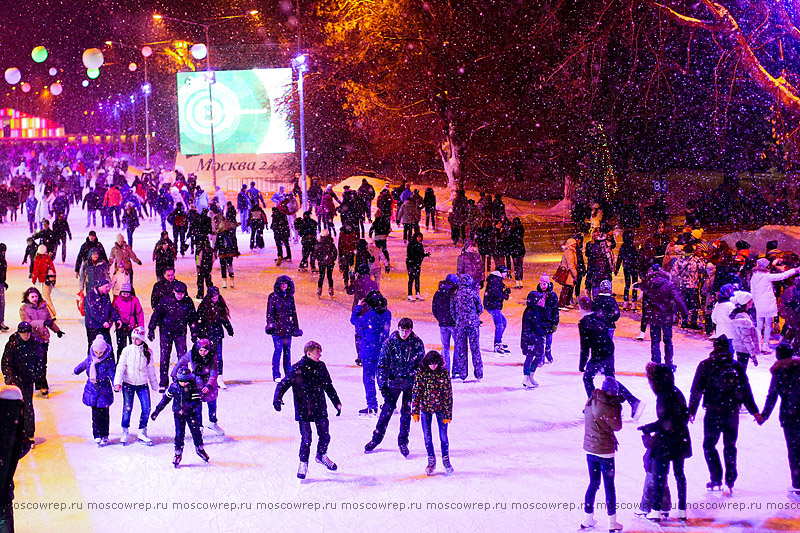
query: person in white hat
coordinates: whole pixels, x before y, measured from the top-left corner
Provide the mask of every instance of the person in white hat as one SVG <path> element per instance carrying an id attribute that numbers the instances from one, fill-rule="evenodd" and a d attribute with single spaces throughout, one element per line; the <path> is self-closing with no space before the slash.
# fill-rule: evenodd
<path id="1" fill-rule="evenodd" d="M 114 377 L 114 392 L 123 392 L 122 434 L 121 441 L 124 445 L 128 441 L 130 421 L 135 396 L 137 396 L 141 407 L 138 440 L 148 445 L 152 445 L 152 440 L 147 434 L 147 426 L 151 408 L 150 393 L 148 386 L 154 391 L 158 391 L 158 381 L 154 367 L 152 351 L 146 343 L 146 334 L 143 325 L 132 329 L 131 335 L 133 342 L 122 350 Z"/>
<path id="2" fill-rule="evenodd" d="M 761 350 L 766 353 L 770 352 L 769 342 L 772 330 L 773 320 L 778 314 L 776 297 L 774 292 L 773 283 L 787 279 L 797 274 L 798 269 L 790 269 L 783 272 L 769 273 L 769 259 L 762 258 L 757 260 L 757 265 L 752 271 L 750 285 L 757 317 L 757 327 L 761 335 Z"/>

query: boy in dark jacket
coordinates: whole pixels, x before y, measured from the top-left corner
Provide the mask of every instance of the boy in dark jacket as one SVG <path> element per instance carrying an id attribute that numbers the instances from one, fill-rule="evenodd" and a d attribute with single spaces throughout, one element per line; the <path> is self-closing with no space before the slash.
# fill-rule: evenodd
<path id="1" fill-rule="evenodd" d="M 545 335 L 544 340 L 544 359 L 543 364 L 549 364 L 553 362 L 552 351 L 552 341 L 553 335 L 557 330 L 560 318 L 559 313 L 559 298 L 555 293 L 553 289 L 553 285 L 548 275 L 545 274 L 540 277 L 537 290 L 543 294 L 544 302 L 541 310 L 541 318 Z"/>
<path id="2" fill-rule="evenodd" d="M 584 373 L 583 380 L 587 396 L 590 397 L 595 388 L 593 380 L 595 375 L 601 373 L 608 377 L 614 377 L 614 344 L 608 332 L 607 323 L 593 313 L 592 301 L 585 296 L 579 299 L 579 309 L 582 317 L 578 323 L 580 339 L 580 356 L 579 371 Z M 617 382 L 620 394 L 630 405 L 632 410 L 631 415 L 633 419 L 638 420 L 646 404 L 638 399 L 621 383 Z"/>
<path id="3" fill-rule="evenodd" d="M 599 291 L 594 299 L 593 306 L 593 310 L 596 317 L 606 322 L 611 339 L 613 340 L 614 334 L 616 327 L 616 323 L 620 317 L 620 311 L 618 303 L 612 294 L 612 286 L 611 282 L 607 280 L 602 280 L 599 285 Z"/>
<path id="4" fill-rule="evenodd" d="M 284 255 L 283 250 L 285 247 L 286 253 L 285 261 L 292 262 L 291 250 L 289 243 L 290 232 L 289 223 L 286 215 L 276 207 L 272 207 L 272 220 L 270 228 L 273 232 L 275 242 L 278 256 L 275 260 L 277 266 L 280 266 L 284 260 Z"/>
<path id="5" fill-rule="evenodd" d="M 24 265 L 30 258 L 29 269 L 29 278 L 32 278 L 33 266 L 38 247 L 33 238 L 34 237 L 29 237 L 26 239 L 27 243 L 22 263 Z"/>
<path id="6" fill-rule="evenodd" d="M 305 271 L 308 267 L 310 259 L 312 272 L 316 270 L 315 266 L 316 262 L 315 256 L 313 252 L 317 241 L 317 222 L 311 217 L 312 213 L 310 210 L 303 213 L 303 217 L 295 220 L 295 228 L 301 239 L 302 251 L 302 258 L 299 267 L 299 271 Z"/>
<path id="7" fill-rule="evenodd" d="M 274 396 L 273 405 L 276 411 L 281 411 L 282 397 L 288 389 L 292 388 L 295 407 L 295 419 L 299 423 L 301 436 L 300 455 L 300 462 L 297 474 L 297 478 L 304 479 L 307 473 L 312 436 L 311 429 L 312 422 L 316 425 L 318 437 L 316 461 L 330 470 L 337 470 L 337 465 L 327 457 L 327 451 L 330 440 L 329 425 L 325 395 L 327 394 L 337 411 L 337 417 L 341 414 L 342 406 L 325 364 L 321 362 L 322 346 L 315 341 L 309 341 L 304 347 L 304 357 L 293 366 L 285 378 L 277 385 Z"/>
<path id="8" fill-rule="evenodd" d="M 175 454 L 173 462 L 174 467 L 177 468 L 181 462 L 185 438 L 185 429 L 188 424 L 194 442 L 197 455 L 205 462 L 209 462 L 209 457 L 204 448 L 201 430 L 202 420 L 202 403 L 200 390 L 198 389 L 195 377 L 188 367 L 183 367 L 178 370 L 175 381 L 171 384 L 151 415 L 151 419 L 155 421 L 160 412 L 165 408 L 167 404 L 174 400 L 172 407 L 175 424 Z"/>
<path id="9" fill-rule="evenodd" d="M 689 421 L 693 422 L 702 397 L 705 410 L 703 448 L 711 479 L 707 486 L 708 491 L 720 490 L 723 472 L 716 446 L 720 436 L 723 435 L 725 467 L 725 482 L 731 493 L 738 475 L 736 465 L 736 442 L 738 435 L 740 408 L 743 404 L 759 423 L 764 423 L 755 403 L 749 381 L 742 365 L 733 359 L 726 336 L 723 335 L 714 340 L 714 348 L 709 357 L 699 363 L 692 383 L 689 404 Z"/>
<path id="10" fill-rule="evenodd" d="M 494 334 L 494 351 L 501 355 L 505 355 L 509 353 L 508 346 L 502 342 L 502 337 L 507 325 L 507 321 L 502 312 L 503 304 L 504 300 L 509 299 L 510 292 L 510 288 L 505 287 L 503 280 L 507 275 L 507 271 L 506 267 L 501 265 L 496 270 L 491 272 L 487 278 L 483 304 L 484 308 L 492 317 L 495 329 Z"/>
<path id="11" fill-rule="evenodd" d="M 174 281 L 172 285 L 172 294 L 166 294 L 158 303 L 151 317 L 148 327 L 148 338 L 151 342 L 155 340 L 155 330 L 157 326 L 160 331 L 160 381 L 159 392 L 163 393 L 167 386 L 171 351 L 174 344 L 178 360 L 184 356 L 187 350 L 186 343 L 187 328 L 190 323 L 196 322 L 196 312 L 194 302 L 187 295 L 187 288 L 184 282 Z"/>

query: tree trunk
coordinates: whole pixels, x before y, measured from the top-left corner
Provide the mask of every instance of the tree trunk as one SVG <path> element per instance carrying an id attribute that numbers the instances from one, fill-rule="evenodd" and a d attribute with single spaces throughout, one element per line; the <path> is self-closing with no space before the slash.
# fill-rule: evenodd
<path id="1" fill-rule="evenodd" d="M 564 193 L 564 198 L 548 210 L 546 214 L 558 216 L 570 217 L 575 187 L 575 183 L 571 176 L 567 175 L 565 178 Z"/>
<path id="2" fill-rule="evenodd" d="M 451 121 L 448 125 L 447 134 L 440 149 L 440 154 L 445 172 L 448 179 L 448 186 L 450 193 L 449 201 L 454 201 L 457 191 L 463 187 L 461 169 L 461 147 L 456 137 L 454 130 L 454 126 Z"/>

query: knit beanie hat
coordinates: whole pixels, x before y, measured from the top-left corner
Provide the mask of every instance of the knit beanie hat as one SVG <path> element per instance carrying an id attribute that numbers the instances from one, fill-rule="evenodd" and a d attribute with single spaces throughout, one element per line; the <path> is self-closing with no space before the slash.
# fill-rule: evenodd
<path id="1" fill-rule="evenodd" d="M 736 306 L 746 306 L 749 302 L 753 300 L 752 294 L 748 292 L 744 291 L 736 291 L 733 296 L 732 300 Z"/>
<path id="2" fill-rule="evenodd" d="M 146 334 L 144 327 L 140 326 L 140 327 L 135 328 L 131 333 L 132 338 L 142 340 L 140 341 L 145 342 L 147 341 Z"/>
<path id="3" fill-rule="evenodd" d="M 543 284 L 549 285 L 550 283 L 550 279 L 549 275 L 545 274 L 542 274 L 539 279 L 539 283 L 540 285 Z"/>
<path id="4" fill-rule="evenodd" d="M 47 253 L 47 249 L 46 245 L 42 244 L 40 244 L 37 249 L 37 254 L 42 254 L 42 255 Z"/>
<path id="5" fill-rule="evenodd" d="M 599 286 L 599 290 L 604 293 L 610 293 L 612 289 L 612 283 L 608 280 L 604 280 L 600 282 Z"/>
<path id="6" fill-rule="evenodd" d="M 768 268 L 769 266 L 769 260 L 765 258 L 761 258 L 756 261 L 758 267 L 764 268 Z"/>
<path id="7" fill-rule="evenodd" d="M 606 376 L 602 384 L 601 389 L 608 394 L 616 397 L 619 393 L 619 389 L 618 384 L 614 377 Z"/>

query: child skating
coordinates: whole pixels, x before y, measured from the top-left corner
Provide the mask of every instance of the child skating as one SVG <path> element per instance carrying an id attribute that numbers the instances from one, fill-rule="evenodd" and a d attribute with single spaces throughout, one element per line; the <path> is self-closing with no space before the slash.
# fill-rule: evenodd
<path id="1" fill-rule="evenodd" d="M 175 382 L 171 384 L 152 414 L 151 419 L 155 421 L 159 413 L 165 408 L 167 404 L 174 400 L 172 407 L 176 430 L 175 435 L 175 454 L 173 465 L 178 468 L 182 459 L 186 425 L 188 424 L 195 446 L 197 455 L 205 462 L 209 462 L 209 455 L 204 451 L 201 429 L 201 408 L 202 404 L 200 391 L 197 386 L 195 377 L 189 369 L 185 367 L 178 371 Z"/>
<path id="2" fill-rule="evenodd" d="M 452 418 L 453 395 L 450 376 L 440 353 L 436 351 L 429 351 L 425 356 L 417 371 L 412 391 L 412 415 L 415 422 L 419 422 L 421 417 L 425 447 L 428 457 L 428 464 L 425 471 L 428 476 L 432 475 L 436 466 L 436 460 L 432 436 L 432 422 L 435 417 L 437 422 L 441 446 L 442 462 L 448 475 L 454 472 L 449 459 L 449 444 L 447 432 L 447 428 Z"/>
<path id="3" fill-rule="evenodd" d="M 82 398 L 83 404 L 92 408 L 92 427 L 94 442 L 99 446 L 104 446 L 108 444 L 109 429 L 110 423 L 109 407 L 113 402 L 113 382 L 115 375 L 115 366 L 113 354 L 111 347 L 105 340 L 102 335 L 98 335 L 92 343 L 87 358 L 75 367 L 73 373 L 77 375 L 85 371 L 88 376 Z"/>
<path id="4" fill-rule="evenodd" d="M 312 421 L 316 426 L 318 438 L 316 461 L 330 470 L 337 470 L 337 465 L 327 457 L 327 451 L 330 440 L 329 425 L 325 395 L 327 394 L 337 411 L 337 417 L 341 414 L 342 406 L 325 364 L 321 362 L 322 346 L 315 341 L 309 341 L 304 347 L 304 357 L 292 366 L 289 372 L 276 387 L 273 404 L 276 411 L 281 411 L 282 398 L 288 389 L 292 388 L 295 407 L 295 418 L 299 425 L 301 435 L 300 462 L 297 474 L 298 479 L 306 479 L 312 437 L 311 428 Z"/>

